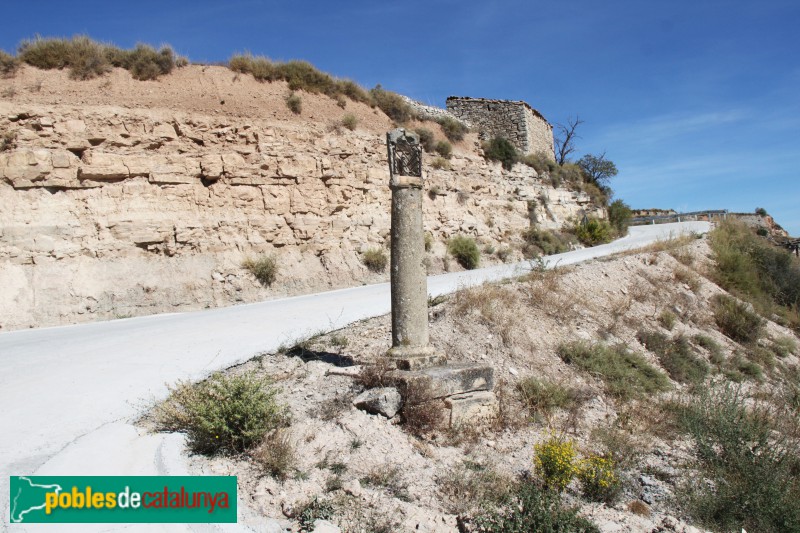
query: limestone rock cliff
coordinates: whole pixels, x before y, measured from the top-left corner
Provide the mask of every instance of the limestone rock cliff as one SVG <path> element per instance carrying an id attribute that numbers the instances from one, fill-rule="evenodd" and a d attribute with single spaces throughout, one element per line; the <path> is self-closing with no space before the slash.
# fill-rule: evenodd
<path id="1" fill-rule="evenodd" d="M 14 80 L 0 80 L 0 87 L 15 87 L 14 94 L 0 100 L 0 130 L 9 140 L 0 157 L 0 325 L 5 330 L 218 306 L 378 281 L 387 276 L 368 272 L 359 255 L 370 248 L 386 247 L 389 231 L 389 187 L 384 134 L 393 125 L 381 112 L 348 101 L 347 110 L 360 118 L 355 132 L 336 126 L 336 116 L 344 112 L 328 97 L 303 94 L 305 112 L 295 118 L 284 107 L 285 84 L 242 80 L 223 68 L 188 67 L 157 82 L 137 82 L 118 69 L 104 81 L 75 82 L 60 72 L 43 72 L 27 67 Z M 429 257 L 431 273 L 445 269 L 445 243 L 452 234 L 468 234 L 484 246 L 509 247 L 529 224 L 528 200 L 548 199 L 544 227 L 556 227 L 592 208 L 586 195 L 553 187 L 532 169 L 518 164 L 510 173 L 483 159 L 474 134 L 456 146 L 449 170 L 434 170 L 426 154 L 425 224 L 434 241 Z M 273 253 L 279 261 L 278 279 L 271 287 L 264 288 L 241 266 L 244 258 Z M 224 91 L 228 106 L 192 93 L 211 80 L 217 93 Z M 39 90 L 25 89 L 32 80 L 39 80 Z M 258 107 L 249 102 L 250 98 L 264 98 Z M 484 265 L 499 260 L 484 254 Z"/>

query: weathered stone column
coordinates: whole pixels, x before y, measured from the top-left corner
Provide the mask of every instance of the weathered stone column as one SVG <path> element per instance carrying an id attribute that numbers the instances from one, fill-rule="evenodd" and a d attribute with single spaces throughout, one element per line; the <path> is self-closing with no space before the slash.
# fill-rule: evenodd
<path id="1" fill-rule="evenodd" d="M 388 355 L 396 360 L 397 367 L 405 370 L 445 363 L 444 356 L 437 355 L 429 343 L 427 298 L 427 274 L 424 262 L 425 257 L 422 212 L 422 201 L 423 189 L 421 148 L 417 134 L 399 128 L 388 133 L 387 138 L 390 172 L 390 188 L 392 193 L 391 216 L 391 293 L 392 315 L 392 346 Z"/>

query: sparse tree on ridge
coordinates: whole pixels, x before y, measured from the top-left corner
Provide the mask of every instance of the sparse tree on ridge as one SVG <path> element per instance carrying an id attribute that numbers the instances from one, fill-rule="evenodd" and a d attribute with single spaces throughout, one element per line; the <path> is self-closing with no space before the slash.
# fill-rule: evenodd
<path id="1" fill-rule="evenodd" d="M 585 154 L 577 163 L 584 173 L 586 177 L 597 185 L 602 188 L 608 188 L 608 183 L 610 179 L 618 174 L 618 170 L 615 164 L 611 161 L 607 159 L 604 152 L 599 155 Z"/>
<path id="2" fill-rule="evenodd" d="M 558 133 L 554 140 L 555 144 L 555 150 L 556 162 L 560 165 L 564 165 L 570 155 L 576 150 L 575 145 L 575 140 L 579 137 L 576 132 L 578 126 L 584 122 L 576 115 L 574 119 L 569 118 L 566 125 L 558 123 L 556 126 Z"/>

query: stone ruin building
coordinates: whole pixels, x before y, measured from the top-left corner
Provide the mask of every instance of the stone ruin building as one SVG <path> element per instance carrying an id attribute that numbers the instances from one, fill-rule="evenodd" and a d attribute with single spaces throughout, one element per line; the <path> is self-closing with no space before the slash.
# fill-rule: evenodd
<path id="1" fill-rule="evenodd" d="M 493 137 L 505 137 L 523 154 L 535 154 L 541 152 L 550 158 L 555 159 L 554 148 L 553 127 L 542 114 L 523 101 L 500 100 L 451 96 L 446 99 L 446 109 L 426 105 L 403 96 L 402 98 L 422 117 L 433 120 L 439 120 L 446 117 L 455 118 L 469 127 L 478 131 L 480 139 L 487 140 Z"/>
<path id="2" fill-rule="evenodd" d="M 447 110 L 454 116 L 478 131 L 481 139 L 488 139 L 492 137 L 506 137 L 522 154 L 533 154 L 541 152 L 554 160 L 553 128 L 543 115 L 523 101 L 515 101 L 451 96 L 446 99 Z"/>

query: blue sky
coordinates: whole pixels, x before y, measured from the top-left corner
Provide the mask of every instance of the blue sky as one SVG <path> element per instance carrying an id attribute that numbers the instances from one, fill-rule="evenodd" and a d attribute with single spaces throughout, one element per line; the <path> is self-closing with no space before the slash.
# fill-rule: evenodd
<path id="1" fill-rule="evenodd" d="M 223 61 L 236 51 L 250 51 L 278 60 L 305 59 L 334 75 L 351 78 L 368 88 L 377 84 L 439 107 L 451 95 L 525 100 L 556 124 L 578 114 L 582 120 L 577 154 L 605 152 L 621 171 L 611 184 L 619 197 L 635 207 L 658 207 L 688 210 L 725 208 L 741 212 L 764 206 L 793 236 L 800 233 L 800 3 L 796 0 L 729 1 L 498 1 L 349 1 L 327 2 L 234 0 L 226 1 L 18 1 L 5 4 L 0 48 L 13 51 L 21 39 L 35 35 L 62 36 L 83 33 L 127 48 L 139 42 L 167 43 L 194 61 Z"/>

